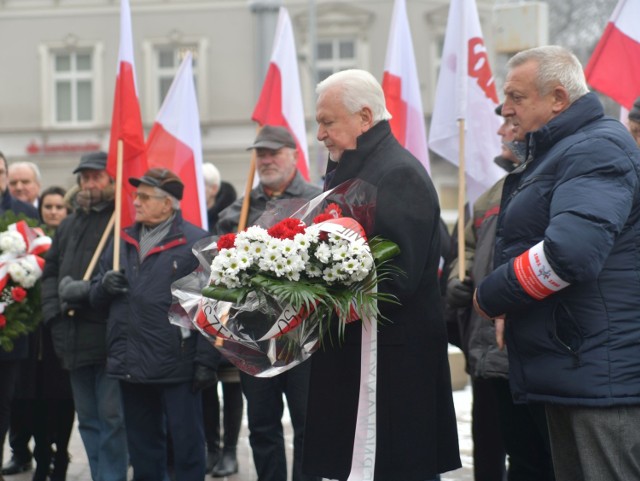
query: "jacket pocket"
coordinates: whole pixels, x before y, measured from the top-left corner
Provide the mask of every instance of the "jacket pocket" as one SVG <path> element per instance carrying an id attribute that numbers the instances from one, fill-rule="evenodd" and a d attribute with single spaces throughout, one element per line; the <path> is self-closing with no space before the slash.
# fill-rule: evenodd
<path id="1" fill-rule="evenodd" d="M 568 307 L 564 304 L 560 302 L 554 307 L 552 317 L 551 325 L 549 326 L 550 332 L 550 336 L 553 340 L 555 344 L 575 358 L 578 363 L 580 359 L 580 352 L 583 344 L 584 338 L 579 325 Z"/>

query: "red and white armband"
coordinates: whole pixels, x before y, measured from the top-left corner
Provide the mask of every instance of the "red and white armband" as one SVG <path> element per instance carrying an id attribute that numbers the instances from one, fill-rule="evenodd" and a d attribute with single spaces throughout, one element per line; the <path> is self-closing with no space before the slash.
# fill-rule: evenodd
<path id="1" fill-rule="evenodd" d="M 570 285 L 565 281 L 553 270 L 548 261 L 544 252 L 544 242 L 542 241 L 537 244 L 516 258 L 514 262 L 514 267 L 516 278 L 528 295 L 537 300 L 541 300 L 554 293 Z"/>

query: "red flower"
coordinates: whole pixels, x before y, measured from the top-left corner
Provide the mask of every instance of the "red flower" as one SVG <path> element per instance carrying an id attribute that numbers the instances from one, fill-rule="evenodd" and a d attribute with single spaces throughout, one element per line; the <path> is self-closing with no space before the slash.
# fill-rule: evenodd
<path id="1" fill-rule="evenodd" d="M 27 293 L 26 290 L 21 287 L 12 287 L 11 290 L 11 296 L 15 302 L 21 302 L 27 297 Z"/>
<path id="2" fill-rule="evenodd" d="M 235 243 L 236 234 L 234 233 L 227 233 L 229 234 L 225 234 L 220 237 L 217 243 L 217 247 L 219 251 L 223 249 L 229 249 L 234 247 Z"/>
<path id="3" fill-rule="evenodd" d="M 6 317 L 2 314 L 0 314 L 0 329 L 4 328 L 6 325 Z"/>
<path id="4" fill-rule="evenodd" d="M 275 238 L 284 239 L 293 239 L 297 233 L 304 233 L 306 227 L 303 222 L 298 219 L 286 218 L 273 226 L 267 231 L 270 236 Z"/>

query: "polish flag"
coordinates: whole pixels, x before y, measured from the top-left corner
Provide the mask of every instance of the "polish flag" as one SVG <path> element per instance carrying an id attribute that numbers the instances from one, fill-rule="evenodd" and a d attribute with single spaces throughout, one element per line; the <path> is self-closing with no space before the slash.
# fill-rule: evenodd
<path id="1" fill-rule="evenodd" d="M 382 84 L 387 108 L 392 115 L 390 122 L 391 129 L 397 140 L 419 160 L 430 173 L 430 168 L 425 124 L 419 83 L 412 40 L 407 14 L 405 0 L 395 0 L 386 55 L 384 72 Z"/>
<path id="2" fill-rule="evenodd" d="M 297 57 L 291 21 L 286 8 L 280 7 L 273 48 L 270 64 L 259 99 L 252 115 L 252 119 L 262 125 L 283 126 L 289 129 L 296 141 L 298 153 L 297 168 L 305 179 L 309 181 L 309 161 L 304 113 L 297 62 Z"/>
<path id="3" fill-rule="evenodd" d="M 431 149 L 453 164 L 459 165 L 460 140 L 459 121 L 464 120 L 464 153 L 466 177 L 468 179 L 467 200 L 471 203 L 485 190 L 491 186 L 505 174 L 492 160 L 501 152 L 501 141 L 497 133 L 502 121 L 495 113 L 495 109 L 499 102 L 495 84 L 483 39 L 475 0 L 451 0 L 436 92 L 434 109 L 430 126 L 429 144 Z"/>
<path id="4" fill-rule="evenodd" d="M 640 19 L 640 0 L 620 0 L 610 18 L 602 36 L 593 53 L 585 70 L 587 82 L 595 89 L 607 95 L 627 109 L 631 108 L 635 99 L 640 96 L 640 27 L 638 23 Z"/>
<path id="5" fill-rule="evenodd" d="M 120 39 L 118 70 L 116 81 L 114 101 L 107 166 L 108 173 L 115 179 L 117 167 L 117 145 L 119 140 L 123 140 L 123 165 L 121 226 L 126 227 L 134 222 L 135 213 L 130 194 L 136 189 L 128 183 L 128 177 L 140 177 L 147 169 L 146 164 L 144 134 L 139 103 L 136 86 L 130 8 L 128 0 L 121 0 Z"/>
<path id="6" fill-rule="evenodd" d="M 174 172 L 184 182 L 184 191 L 181 207 L 183 218 L 207 231 L 208 223 L 202 166 L 202 150 L 199 114 L 193 74 L 191 52 L 188 52 L 183 59 L 151 130 L 147 142 L 147 156 L 149 160 L 149 168 L 166 168 Z"/>

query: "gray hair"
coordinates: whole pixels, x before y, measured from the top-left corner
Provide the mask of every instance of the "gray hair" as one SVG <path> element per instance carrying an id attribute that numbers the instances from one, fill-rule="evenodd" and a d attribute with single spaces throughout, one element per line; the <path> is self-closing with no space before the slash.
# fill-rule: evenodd
<path id="1" fill-rule="evenodd" d="M 589 92 L 582 65 L 575 55 L 565 48 L 553 45 L 533 48 L 520 52 L 512 57 L 507 64 L 507 68 L 510 70 L 530 61 L 535 61 L 538 65 L 536 82 L 538 91 L 541 95 L 546 95 L 557 85 L 563 86 L 569 94 L 569 102 L 572 103 Z"/>
<path id="2" fill-rule="evenodd" d="M 177 198 L 165 191 L 158 187 L 154 186 L 153 189 L 156 194 L 156 195 L 168 197 L 170 200 L 172 204 L 172 209 L 175 211 L 180 210 L 180 202 Z"/>
<path id="3" fill-rule="evenodd" d="M 207 162 L 202 165 L 202 171 L 205 184 L 209 186 L 220 186 L 221 180 L 220 172 L 215 165 L 209 162 Z"/>
<path id="4" fill-rule="evenodd" d="M 316 93 L 319 96 L 332 87 L 339 86 L 341 90 L 343 103 L 349 112 L 354 113 L 365 107 L 369 107 L 372 111 L 374 124 L 391 118 L 391 114 L 387 111 L 384 94 L 381 86 L 372 74 L 364 70 L 353 69 L 336 72 L 318 84 L 316 88 Z"/>
<path id="5" fill-rule="evenodd" d="M 36 182 L 41 185 L 41 175 L 39 167 L 35 163 L 28 161 L 19 161 L 9 164 L 8 168 L 10 171 L 12 167 L 26 167 L 31 169 L 34 174 Z"/>

